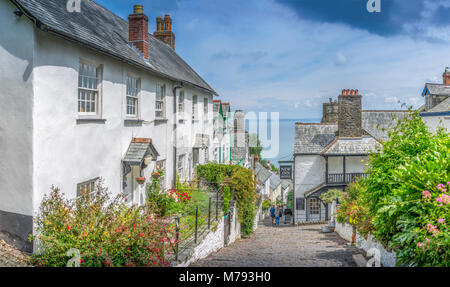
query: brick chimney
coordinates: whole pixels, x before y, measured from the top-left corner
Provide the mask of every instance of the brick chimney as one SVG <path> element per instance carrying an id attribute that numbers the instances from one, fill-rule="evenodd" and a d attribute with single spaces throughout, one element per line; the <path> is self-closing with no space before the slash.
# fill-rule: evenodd
<path id="1" fill-rule="evenodd" d="M 342 90 L 342 93 L 339 97 L 339 106 L 338 125 L 338 129 L 339 137 L 362 137 L 362 96 L 360 95 L 358 90 Z"/>
<path id="2" fill-rule="evenodd" d="M 153 33 L 154 37 L 168 44 L 172 47 L 173 50 L 175 50 L 175 35 L 172 31 L 172 20 L 169 14 L 164 15 L 164 19 L 158 16 L 156 20 L 157 24 L 157 30 Z"/>
<path id="3" fill-rule="evenodd" d="M 128 16 L 129 24 L 129 44 L 133 46 L 139 50 L 144 58 L 147 60 L 149 59 L 148 24 L 148 18 L 143 12 L 143 5 L 134 5 L 134 13 Z"/>
<path id="4" fill-rule="evenodd" d="M 445 71 L 443 75 L 443 84 L 446 85 L 450 85 L 450 69 L 448 66 L 447 68 L 446 66 Z"/>

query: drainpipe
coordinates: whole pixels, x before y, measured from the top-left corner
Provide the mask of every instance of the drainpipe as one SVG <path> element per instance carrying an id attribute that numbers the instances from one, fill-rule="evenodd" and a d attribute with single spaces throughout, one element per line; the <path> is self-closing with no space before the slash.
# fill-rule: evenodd
<path id="1" fill-rule="evenodd" d="M 173 108 L 174 106 L 174 133 L 173 152 L 174 157 L 173 162 L 173 177 L 172 186 L 175 187 L 176 185 L 177 165 L 177 120 L 178 122 L 177 113 L 177 97 L 176 93 L 177 89 L 179 89 L 183 88 L 183 83 L 180 83 L 180 85 L 173 88 L 174 103 Z"/>

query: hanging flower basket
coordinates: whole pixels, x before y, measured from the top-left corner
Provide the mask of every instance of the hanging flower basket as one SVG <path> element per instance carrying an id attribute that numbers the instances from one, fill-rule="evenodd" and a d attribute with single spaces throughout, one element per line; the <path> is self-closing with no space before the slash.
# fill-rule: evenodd
<path id="1" fill-rule="evenodd" d="M 145 183 L 146 178 L 144 177 L 137 177 L 136 180 L 139 184 L 141 184 Z"/>
<path id="2" fill-rule="evenodd" d="M 154 179 L 158 179 L 160 177 L 160 173 L 158 172 L 154 172 L 152 175 L 152 176 Z"/>

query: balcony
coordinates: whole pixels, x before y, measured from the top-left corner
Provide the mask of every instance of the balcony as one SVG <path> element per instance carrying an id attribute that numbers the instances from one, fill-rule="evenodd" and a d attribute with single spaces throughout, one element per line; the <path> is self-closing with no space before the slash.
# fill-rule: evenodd
<path id="1" fill-rule="evenodd" d="M 364 173 L 345 173 L 340 174 L 328 174 L 327 179 L 327 184 L 347 184 L 351 183 L 360 178 L 365 178 L 370 174 Z"/>

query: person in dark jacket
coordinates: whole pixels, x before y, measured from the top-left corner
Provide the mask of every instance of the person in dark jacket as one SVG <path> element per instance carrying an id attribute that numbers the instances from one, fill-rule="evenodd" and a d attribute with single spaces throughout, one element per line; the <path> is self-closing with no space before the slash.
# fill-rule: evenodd
<path id="1" fill-rule="evenodd" d="M 275 212 L 276 210 L 274 205 L 273 204 L 270 210 L 270 212 L 272 220 L 272 225 L 274 224 L 275 216 Z"/>

